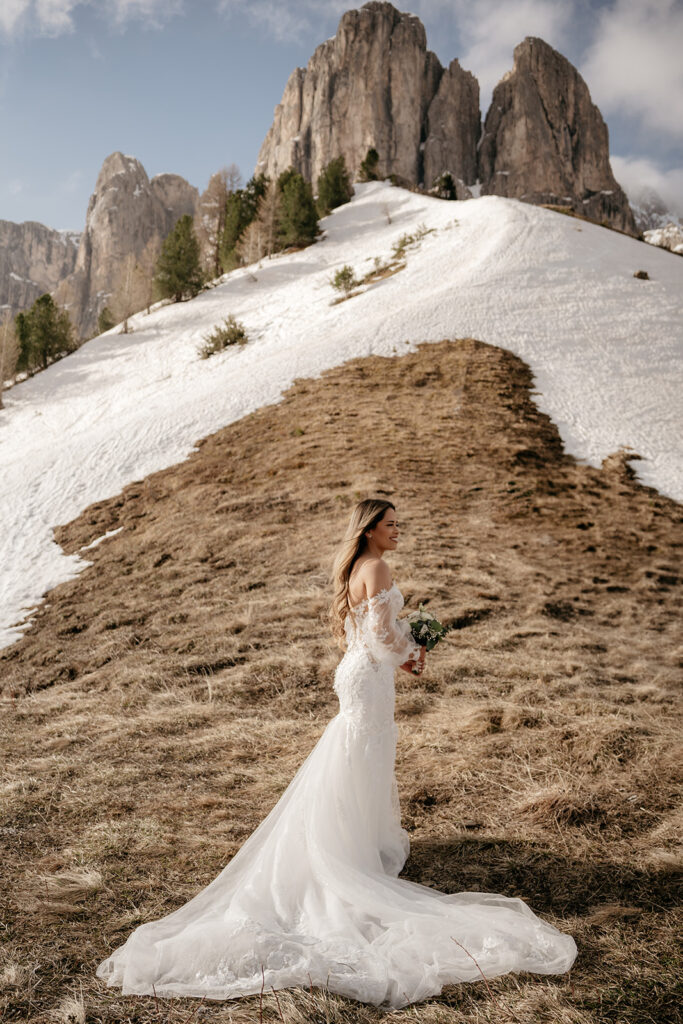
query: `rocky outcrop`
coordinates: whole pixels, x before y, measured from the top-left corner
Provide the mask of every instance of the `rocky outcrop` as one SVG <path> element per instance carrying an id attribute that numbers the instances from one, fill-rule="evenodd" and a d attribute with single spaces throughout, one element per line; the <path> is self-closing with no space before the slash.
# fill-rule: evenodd
<path id="1" fill-rule="evenodd" d="M 570 62 L 541 39 L 528 37 L 514 50 L 514 67 L 496 87 L 482 137 L 478 81 L 454 59 L 445 71 L 434 54 L 427 50 L 424 28 L 417 17 L 399 12 L 390 2 L 373 2 L 343 14 L 336 35 L 317 48 L 306 68 L 297 68 L 291 75 L 259 154 L 256 170 L 274 177 L 292 165 L 314 184 L 325 163 L 341 154 L 353 176 L 371 145 L 380 153 L 379 176 L 395 175 L 399 183 L 430 189 L 436 177 L 448 171 L 457 182 L 458 197 L 472 193 L 505 195 L 532 202 L 564 205 L 596 221 L 636 234 L 637 228 L 626 195 L 614 179 L 610 166 L 607 128 L 584 82 Z"/>
<path id="2" fill-rule="evenodd" d="M 592 103 L 586 83 L 570 62 L 541 39 L 528 37 L 514 49 L 514 66 L 495 88 L 485 123 L 479 162 L 482 195 L 491 194 L 519 198 L 529 202 L 564 205 L 592 219 L 634 234 L 637 230 L 627 197 L 614 178 L 609 161 L 608 129 L 597 107 Z"/>
<path id="3" fill-rule="evenodd" d="M 467 184 L 476 180 L 476 143 L 480 132 L 479 94 L 477 81 L 454 61 L 446 73 L 435 54 L 427 50 L 424 26 L 416 16 L 400 12 L 390 3 L 373 0 L 357 10 L 349 10 L 342 16 L 335 36 L 317 47 L 306 68 L 296 68 L 290 77 L 259 155 L 256 170 L 274 177 L 292 165 L 314 184 L 327 162 L 342 154 L 353 176 L 370 147 L 376 148 L 380 158 L 378 170 L 379 176 L 396 175 L 399 181 L 412 185 L 431 184 L 434 174 L 446 170 Z"/>
<path id="4" fill-rule="evenodd" d="M 0 315 L 14 316 L 31 305 L 40 295 L 53 290 L 61 280 L 74 270 L 78 250 L 79 233 L 55 230 L 35 221 L 17 223 L 0 219 Z"/>
<path id="5" fill-rule="evenodd" d="M 88 205 L 85 228 L 81 236 L 74 271 L 58 285 L 54 293 L 55 301 L 67 308 L 78 335 L 82 340 L 96 332 L 98 314 L 106 304 L 122 260 L 130 253 L 140 256 L 150 241 L 164 239 L 181 216 L 187 213 L 194 217 L 198 202 L 198 190 L 176 174 L 160 174 L 149 179 L 141 163 L 136 159 L 117 151 L 109 155 L 104 161 Z"/>
<path id="6" fill-rule="evenodd" d="M 458 60 L 454 59 L 441 77 L 437 90 L 428 108 L 424 157 L 423 181 L 428 188 L 439 175 L 447 171 L 466 185 L 475 183 L 478 175 L 477 160 L 477 146 L 481 129 L 481 120 L 479 104 L 479 84 L 474 75 L 462 68 Z"/>

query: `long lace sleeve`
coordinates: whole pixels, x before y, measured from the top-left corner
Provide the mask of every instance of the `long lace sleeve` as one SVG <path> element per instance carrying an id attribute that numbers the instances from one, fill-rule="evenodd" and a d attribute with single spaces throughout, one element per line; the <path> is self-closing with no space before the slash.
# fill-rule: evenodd
<path id="1" fill-rule="evenodd" d="M 366 640 L 371 651 L 378 660 L 391 663 L 396 667 L 409 660 L 417 661 L 420 655 L 420 646 L 413 640 L 408 622 L 404 619 L 398 619 L 395 614 L 391 599 L 391 590 L 381 592 L 368 599 L 368 607 Z"/>

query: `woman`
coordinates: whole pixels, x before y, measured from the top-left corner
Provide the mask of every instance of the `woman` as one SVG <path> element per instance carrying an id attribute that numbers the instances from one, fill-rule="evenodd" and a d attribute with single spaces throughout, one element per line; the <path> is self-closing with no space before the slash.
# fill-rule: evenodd
<path id="1" fill-rule="evenodd" d="M 401 827 L 394 769 L 397 729 L 394 719 L 394 669 L 421 673 L 426 650 L 413 641 L 407 621 L 396 619 L 404 601 L 382 556 L 397 547 L 399 527 L 394 504 L 369 498 L 357 504 L 334 564 L 334 597 L 330 611 L 332 633 L 346 650 L 335 671 L 334 689 L 340 699 L 338 711 L 278 802 L 214 881 L 182 907 L 162 919 L 143 924 L 97 968 L 97 975 L 127 994 L 177 995 L 224 999 L 287 987 L 317 985 L 362 1002 L 398 1008 L 440 992 L 443 985 L 523 970 L 552 974 L 568 971 L 577 952 L 573 939 L 541 920 L 519 899 L 480 893 L 447 894 L 397 877 L 410 850 L 407 832 Z"/>

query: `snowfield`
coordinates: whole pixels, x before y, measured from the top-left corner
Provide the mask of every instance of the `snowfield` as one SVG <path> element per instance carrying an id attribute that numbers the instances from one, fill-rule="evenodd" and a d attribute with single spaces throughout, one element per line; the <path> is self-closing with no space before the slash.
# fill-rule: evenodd
<path id="1" fill-rule="evenodd" d="M 349 359 L 370 354 L 400 355 L 419 342 L 471 336 L 513 351 L 532 366 L 539 408 L 553 417 L 568 452 L 595 466 L 621 446 L 629 446 L 644 458 L 632 464 L 641 481 L 678 500 L 683 499 L 683 402 L 683 259 L 617 232 L 511 199 L 487 197 L 449 203 L 376 182 L 357 186 L 354 199 L 321 222 L 326 237 L 308 248 L 234 271 L 190 302 L 160 305 L 129 320 L 133 333 L 121 336 L 118 326 L 4 394 L 5 409 L 0 412 L 0 647 L 18 640 L 45 592 L 90 564 L 83 556 L 65 556 L 52 537 L 53 526 L 69 521 L 91 503 L 117 494 L 123 486 L 187 457 L 197 440 L 263 405 L 276 402 L 295 377 L 314 376 Z M 433 230 L 406 251 L 407 268 L 337 305 L 329 277 L 341 265 L 351 264 L 359 277 L 372 268 L 374 256 L 387 260 L 398 237 L 422 224 Z M 250 342 L 202 361 L 196 353 L 204 335 L 231 312 L 246 325 Z M 650 281 L 633 278 L 636 270 L 647 270 Z"/>

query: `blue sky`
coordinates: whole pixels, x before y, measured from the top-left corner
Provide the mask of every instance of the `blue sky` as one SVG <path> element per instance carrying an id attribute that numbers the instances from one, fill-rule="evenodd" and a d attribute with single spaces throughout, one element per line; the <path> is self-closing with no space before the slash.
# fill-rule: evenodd
<path id="1" fill-rule="evenodd" d="M 355 4 L 336 0 L 31 0 L 0 0 L 0 220 L 37 220 L 52 227 L 80 231 L 101 163 L 115 149 L 139 158 L 150 177 L 161 172 L 177 172 L 202 191 L 212 173 L 234 161 L 246 179 L 253 173 L 258 151 L 291 70 L 305 65 L 316 45 L 335 32 L 341 13 Z M 641 180 L 657 187 L 672 205 L 683 205 L 683 0 L 417 0 L 412 5 L 394 4 L 419 16 L 425 25 L 428 45 L 445 65 L 455 56 L 480 79 L 484 115 L 493 85 L 512 64 L 512 49 L 526 35 L 540 35 L 578 66 L 609 126 L 613 168 L 619 182 L 632 191 Z"/>

